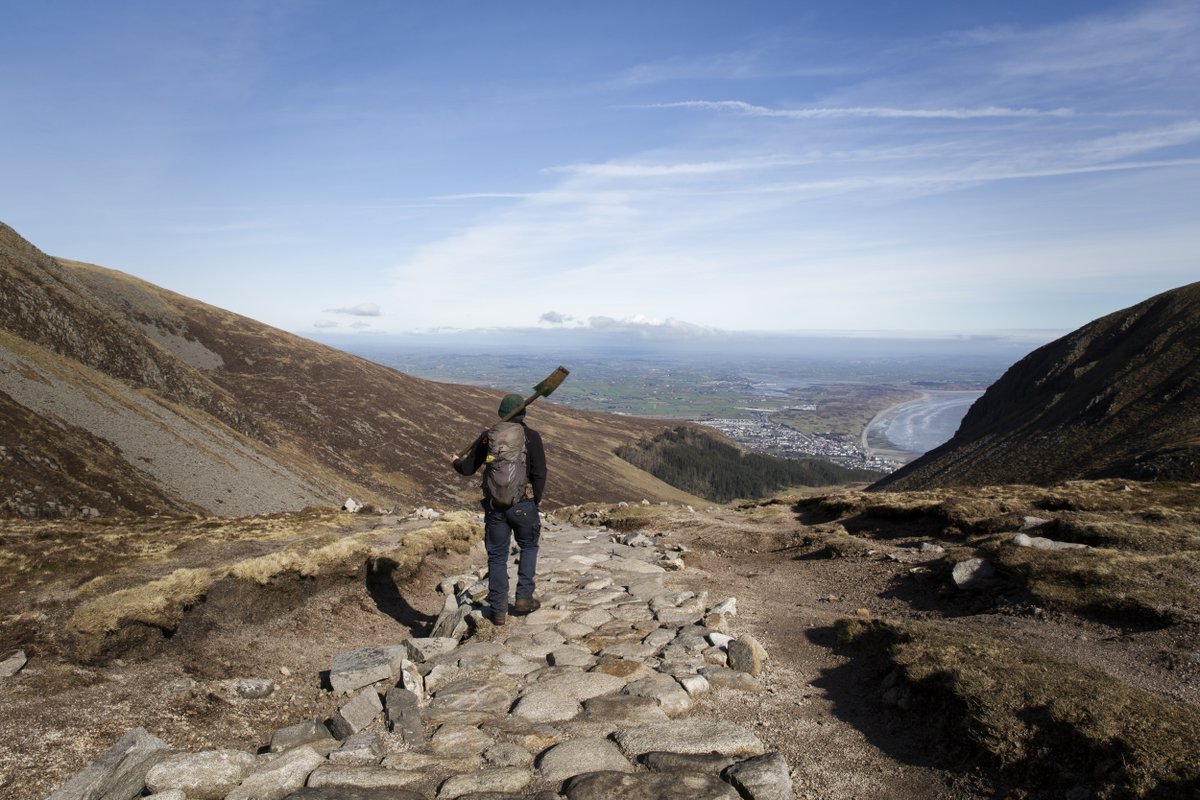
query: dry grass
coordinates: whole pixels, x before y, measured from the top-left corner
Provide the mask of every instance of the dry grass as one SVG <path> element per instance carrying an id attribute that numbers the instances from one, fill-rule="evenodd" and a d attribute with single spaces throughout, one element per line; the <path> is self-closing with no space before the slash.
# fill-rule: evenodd
<path id="1" fill-rule="evenodd" d="M 1037 652 L 958 629 L 951 631 L 932 626 L 846 619 L 838 623 L 839 640 L 859 654 L 889 663 L 912 694 L 912 708 L 931 717 L 951 741 L 961 741 L 1018 785 L 1039 787 L 1060 795 L 1073 788 L 1083 796 L 1102 798 L 1136 797 L 1193 798 L 1200 789 L 1200 710 L 1143 692 L 1097 670 L 1059 662 Z"/>
<path id="2" fill-rule="evenodd" d="M 1121 481 L 1073 481 L 1049 489 L 1021 485 L 912 492 L 875 492 L 845 491 L 797 502 L 799 517 L 810 522 L 831 522 L 846 528 L 851 538 L 827 537 L 831 556 L 862 551 L 864 541 L 926 538 L 941 542 L 948 550 L 947 561 L 979 555 L 993 562 L 1007 578 L 1023 587 L 1039 604 L 1058 610 L 1100 618 L 1109 623 L 1138 627 L 1200 621 L 1200 484 L 1143 484 Z M 1089 545 L 1087 550 L 1044 550 L 1014 546 L 1010 541 L 1028 516 L 1048 520 L 1029 534 Z"/>
<path id="3" fill-rule="evenodd" d="M 84 602 L 75 609 L 68 622 L 70 632 L 81 639 L 80 652 L 98 653 L 98 641 L 130 625 L 141 625 L 172 632 L 181 625 L 188 610 L 200 603 L 217 582 L 225 580 L 243 581 L 261 587 L 282 581 L 327 577 L 355 578 L 370 559 L 389 558 L 402 573 L 415 571 L 424 557 L 436 551 L 466 552 L 482 535 L 482 528 L 469 513 L 453 512 L 427 527 L 407 533 L 394 548 L 381 549 L 377 542 L 379 533 L 365 532 L 339 537 L 332 532 L 293 541 L 270 553 L 208 568 L 180 568 L 163 577 L 107 593 Z"/>

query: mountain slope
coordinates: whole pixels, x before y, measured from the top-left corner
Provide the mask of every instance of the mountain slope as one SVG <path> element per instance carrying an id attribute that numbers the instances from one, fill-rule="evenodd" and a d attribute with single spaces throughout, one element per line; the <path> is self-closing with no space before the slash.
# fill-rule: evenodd
<path id="1" fill-rule="evenodd" d="M 182 296 L 112 270 L 48 257 L 0 222 L 0 418 L 13 422 L 0 433 L 2 514 L 62 516 L 118 511 L 208 512 L 235 516 L 338 502 L 348 495 L 370 502 L 462 505 L 477 495 L 476 483 L 451 472 L 448 454 L 463 447 L 494 417 L 500 393 L 421 380 Z M 656 434 L 667 425 L 647 420 L 574 411 L 543 401 L 530 410 L 529 423 L 545 433 L 551 477 L 547 498 L 552 504 L 604 499 L 694 499 L 618 459 L 612 452 L 619 444 Z"/>
<path id="2" fill-rule="evenodd" d="M 1013 366 L 971 407 L 952 440 L 875 484 L 872 489 L 901 490 L 1002 483 L 1050 484 L 1077 478 L 1123 477 L 1144 480 L 1200 481 L 1200 282 L 1160 294 L 1130 308 L 1105 316 L 1039 349 Z"/>

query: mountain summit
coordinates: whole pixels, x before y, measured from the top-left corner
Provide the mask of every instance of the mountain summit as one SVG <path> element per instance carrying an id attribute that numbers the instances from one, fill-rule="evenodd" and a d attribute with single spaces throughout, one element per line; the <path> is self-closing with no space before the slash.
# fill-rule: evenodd
<path id="1" fill-rule="evenodd" d="M 0 225 L 0 515 L 68 517 L 114 512 L 246 515 L 341 503 L 348 495 L 375 504 L 465 505 L 478 495 L 477 485 L 452 473 L 448 458 L 494 419 L 500 392 L 422 380 L 191 299 L 110 269 L 48 257 L 9 227 Z M 665 423 L 573 410 L 547 402 L 536 405 L 530 421 L 546 435 L 551 463 L 550 504 L 612 499 L 697 501 L 616 457 L 616 446 L 655 435 L 668 427 Z"/>
<path id="2" fill-rule="evenodd" d="M 953 439 L 873 485 L 872 489 L 901 490 L 1008 483 L 1051 484 L 1073 479 L 1115 477 L 1143 480 L 1200 481 L 1200 283 L 1192 283 L 1094 321 L 1030 354 L 1012 367 L 970 408 Z"/>

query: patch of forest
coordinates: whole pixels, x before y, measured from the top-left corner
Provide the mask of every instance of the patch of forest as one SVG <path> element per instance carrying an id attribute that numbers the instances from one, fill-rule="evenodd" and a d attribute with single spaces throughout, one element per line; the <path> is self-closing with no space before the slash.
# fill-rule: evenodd
<path id="1" fill-rule="evenodd" d="M 747 453 L 700 430 L 683 425 L 632 445 L 623 445 L 614 450 L 619 457 L 677 488 L 715 502 L 723 503 L 735 499 L 752 499 L 764 497 L 784 488 L 795 486 L 823 486 L 875 480 L 879 474 L 866 470 L 846 468 L 820 459 L 789 460 L 757 453 Z"/>

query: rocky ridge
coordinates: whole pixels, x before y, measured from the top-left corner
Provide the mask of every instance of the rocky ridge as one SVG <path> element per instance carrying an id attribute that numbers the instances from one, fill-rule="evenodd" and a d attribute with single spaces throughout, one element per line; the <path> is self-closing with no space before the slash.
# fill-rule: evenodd
<path id="1" fill-rule="evenodd" d="M 953 439 L 874 484 L 872 488 L 892 491 L 1015 483 L 1048 486 L 1068 480 L 1107 478 L 1194 482 L 1200 478 L 1200 283 L 1190 283 L 1094 321 L 1030 354 L 1012 367 L 969 409 Z"/>
<path id="2" fill-rule="evenodd" d="M 329 690 L 345 697 L 331 719 L 309 719 L 280 727 L 258 754 L 233 749 L 173 754 L 168 744 L 139 729 L 126 733 L 109 751 L 50 796 L 52 800 L 89 797 L 132 798 L 146 791 L 159 800 L 321 798 L 401 799 L 598 798 L 775 799 L 792 797 L 788 764 L 751 730 L 729 721 L 689 717 L 695 696 L 711 692 L 768 692 L 765 649 L 749 635 L 733 635 L 736 599 L 710 599 L 705 592 L 672 592 L 663 582 L 668 572 L 685 569 L 680 550 L 644 534 L 615 535 L 602 528 L 550 523 L 543 529 L 538 578 L 542 608 L 497 628 L 482 616 L 486 569 L 446 577 L 439 586 L 446 601 L 428 637 L 340 653 L 330 663 Z M 237 688 L 244 698 L 270 691 L 269 682 L 258 680 Z"/>
<path id="3" fill-rule="evenodd" d="M 467 445 L 494 416 L 501 392 L 421 380 L 102 267 L 50 257 L 0 222 L 0 516 L 83 519 L 114 514 L 209 514 L 241 516 L 340 504 L 347 494 L 379 507 L 425 503 L 464 507 L 477 493 L 477 483 L 453 475 L 444 456 Z M 617 446 L 664 431 L 666 423 L 566 409 L 547 401 L 537 405 L 529 420 L 573 469 L 557 471 L 553 504 L 638 496 L 692 503 L 695 499 L 621 460 L 612 452 Z"/>

